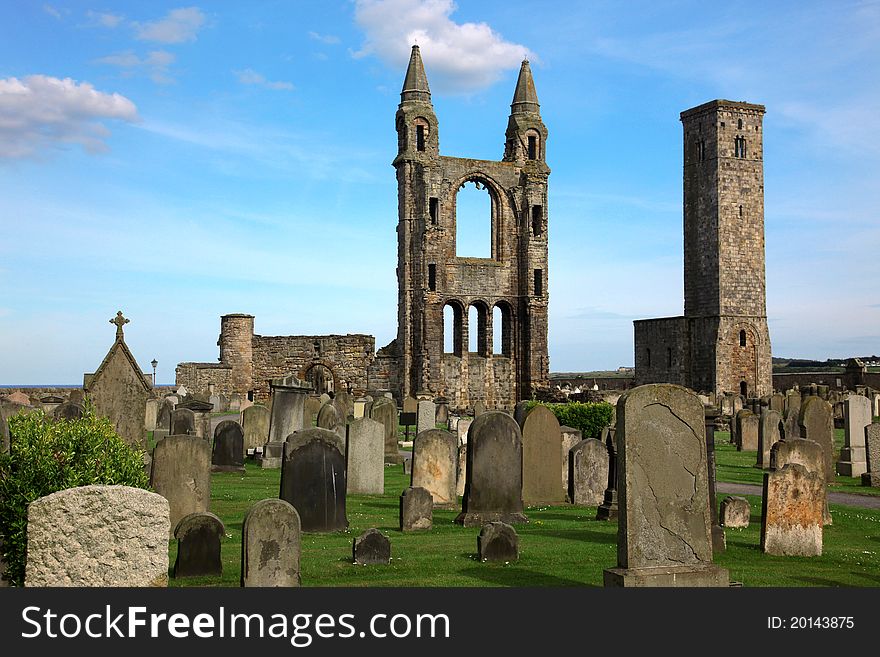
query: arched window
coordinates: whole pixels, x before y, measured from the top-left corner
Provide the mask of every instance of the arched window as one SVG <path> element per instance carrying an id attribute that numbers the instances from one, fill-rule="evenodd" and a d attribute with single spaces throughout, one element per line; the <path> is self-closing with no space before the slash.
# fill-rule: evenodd
<path id="1" fill-rule="evenodd" d="M 737 129 L 742 130 L 743 126 L 743 122 L 742 119 L 738 119 Z"/>
<path id="2" fill-rule="evenodd" d="M 748 395 L 748 385 L 746 381 L 741 381 L 740 384 L 740 394 L 745 397 L 749 396 Z"/>
<path id="3" fill-rule="evenodd" d="M 478 354 L 485 357 L 489 355 L 488 330 L 487 323 L 488 308 L 483 302 L 476 302 L 469 307 L 468 314 L 468 348 L 469 352 Z"/>
<path id="4" fill-rule="evenodd" d="M 477 181 L 466 181 L 458 190 L 455 199 L 456 255 L 460 257 L 472 257 L 491 258 L 493 202 L 491 196 L 482 184 Z"/>
<path id="5" fill-rule="evenodd" d="M 512 349 L 513 339 L 512 314 L 508 304 L 502 301 L 496 304 L 493 309 L 493 353 L 509 357 L 512 356 L 513 348 Z"/>
<path id="6" fill-rule="evenodd" d="M 422 152 L 426 151 L 426 146 L 430 132 L 429 125 L 426 119 L 418 116 L 414 121 L 416 141 L 416 150 Z"/>
<path id="7" fill-rule="evenodd" d="M 444 344 L 443 349 L 444 353 L 461 356 L 462 352 L 463 316 L 463 309 L 458 303 L 450 302 L 445 305 L 443 311 L 443 332 Z"/>
<path id="8" fill-rule="evenodd" d="M 739 334 L 739 342 L 741 347 L 745 347 L 747 344 L 747 335 L 745 330 L 741 330 Z"/>

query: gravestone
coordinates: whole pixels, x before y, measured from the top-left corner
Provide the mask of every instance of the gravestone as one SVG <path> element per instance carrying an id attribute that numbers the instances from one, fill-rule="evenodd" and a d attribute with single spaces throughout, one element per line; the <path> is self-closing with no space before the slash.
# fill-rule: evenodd
<path id="1" fill-rule="evenodd" d="M 469 418 L 460 418 L 457 424 L 456 428 L 459 444 L 466 444 L 468 439 L 469 430 L 473 420 Z"/>
<path id="2" fill-rule="evenodd" d="M 267 442 L 263 447 L 259 462 L 262 469 L 273 469 L 282 467 L 283 453 L 283 447 L 284 443 L 271 442 Z"/>
<path id="3" fill-rule="evenodd" d="M 315 426 L 317 420 L 317 416 L 322 404 L 319 398 L 310 396 L 305 399 L 304 404 L 304 411 L 303 427 L 307 428 L 311 426 Z"/>
<path id="4" fill-rule="evenodd" d="M 85 396 L 82 388 L 73 388 L 68 396 L 68 402 L 80 405 L 84 403 Z"/>
<path id="5" fill-rule="evenodd" d="M 383 397 L 375 400 L 371 410 L 371 419 L 378 421 L 384 425 L 384 455 L 385 463 L 398 464 L 402 463 L 402 458 L 399 452 L 398 439 L 398 416 L 396 407 L 393 401 L 387 398 Z"/>
<path id="6" fill-rule="evenodd" d="M 782 421 L 779 412 L 770 409 L 766 409 L 761 413 L 758 434 L 758 442 L 756 467 L 764 469 L 770 467 L 770 451 L 772 447 L 780 438 L 779 427 Z"/>
<path id="7" fill-rule="evenodd" d="M 317 418 L 317 427 L 336 432 L 337 434 L 344 435 L 345 427 L 344 421 L 341 417 L 337 408 L 331 401 L 323 405 L 319 411 Z"/>
<path id="8" fill-rule="evenodd" d="M 148 398 L 145 405 L 145 420 L 144 422 L 146 431 L 150 432 L 155 430 L 157 426 L 157 420 L 159 400 L 154 398 Z"/>
<path id="9" fill-rule="evenodd" d="M 171 425 L 171 414 L 174 409 L 174 405 L 168 397 L 161 399 L 157 412 L 156 430 L 170 433 Z"/>
<path id="10" fill-rule="evenodd" d="M 513 526 L 503 522 L 493 521 L 483 525 L 480 533 L 477 538 L 477 553 L 480 561 L 499 561 L 508 562 L 518 560 L 518 536 Z"/>
<path id="11" fill-rule="evenodd" d="M 759 421 L 757 416 L 749 410 L 743 410 L 736 414 L 736 439 L 737 451 L 756 451 L 758 448 L 758 430 Z"/>
<path id="12" fill-rule="evenodd" d="M 523 400 L 516 403 L 514 410 L 513 416 L 518 425 L 521 427 L 524 421 L 528 411 L 528 407 L 531 402 L 527 400 Z"/>
<path id="13" fill-rule="evenodd" d="M 463 497 L 465 488 L 467 473 L 467 443 L 463 443 L 458 446 L 457 475 L 456 493 L 458 497 Z"/>
<path id="14" fill-rule="evenodd" d="M 729 586 L 728 571 L 712 564 L 711 512 L 709 506 L 709 485 L 703 404 L 694 393 L 682 387 L 669 384 L 652 384 L 629 390 L 620 397 L 617 406 L 617 438 L 619 479 L 618 568 L 604 570 L 604 586 Z"/>
<path id="15" fill-rule="evenodd" d="M 581 431 L 567 426 L 560 426 L 560 430 L 562 438 L 561 452 L 562 454 L 562 478 L 563 490 L 569 492 L 569 451 L 576 445 L 583 440 Z M 571 501 L 570 494 L 569 501 Z"/>
<path id="16" fill-rule="evenodd" d="M 432 528 L 433 501 L 430 493 L 422 488 L 407 487 L 400 496 L 400 507 L 399 516 L 400 528 L 401 532 L 428 530 Z"/>
<path id="17" fill-rule="evenodd" d="M 867 471 L 861 475 L 861 482 L 863 486 L 880 487 L 880 424 L 876 423 L 872 423 L 865 428 L 866 442 L 866 455 Z"/>
<path id="18" fill-rule="evenodd" d="M 319 400 L 321 405 L 323 406 L 324 404 L 332 401 L 332 397 L 327 393 L 325 392 L 320 395 Z"/>
<path id="19" fill-rule="evenodd" d="M 823 530 L 823 500 L 825 496 L 825 484 L 821 473 L 812 472 L 798 463 L 788 463 L 784 468 L 764 474 L 762 505 L 761 548 L 764 553 L 786 556 L 820 556 L 822 552 Z M 810 397 L 819 401 L 824 401 L 817 397 Z"/>
<path id="20" fill-rule="evenodd" d="M 212 472 L 232 472 L 245 473 L 244 462 L 244 433 L 242 428 L 235 420 L 223 420 L 215 427 L 212 454 Z"/>
<path id="21" fill-rule="evenodd" d="M 293 374 L 270 381 L 271 396 L 272 400 L 268 442 L 284 442 L 290 434 L 304 428 L 304 408 L 305 400 L 313 388 L 307 383 L 299 379 Z"/>
<path id="22" fill-rule="evenodd" d="M 354 401 L 352 396 L 348 392 L 343 391 L 336 393 L 332 402 L 338 413 L 340 423 L 343 425 L 347 423 L 349 418 L 354 415 Z"/>
<path id="23" fill-rule="evenodd" d="M 745 528 L 749 526 L 750 516 L 750 505 L 748 501 L 745 497 L 737 496 L 729 496 L 721 501 L 720 510 L 720 525 L 726 528 Z"/>
<path id="24" fill-rule="evenodd" d="M 825 464 L 824 449 L 813 441 L 802 439 L 787 439 L 778 443 L 771 449 L 770 470 L 779 470 L 791 463 L 800 465 L 824 478 Z M 833 524 L 828 506 L 826 493 L 823 498 L 823 521 L 825 525 Z"/>
<path id="25" fill-rule="evenodd" d="M 798 416 L 802 400 L 799 390 L 791 389 L 785 392 L 785 412 L 793 412 L 796 418 Z"/>
<path id="26" fill-rule="evenodd" d="M 457 505 L 457 474 L 458 446 L 456 438 L 451 433 L 437 429 L 430 429 L 418 434 L 413 442 L 411 486 L 426 489 L 432 496 L 434 505 L 438 507 L 451 507 Z"/>
<path id="27" fill-rule="evenodd" d="M 242 587 L 297 587 L 301 585 L 300 573 L 301 531 L 299 515 L 293 506 L 281 499 L 264 499 L 254 504 L 247 512 L 242 527 L 242 562 L 240 583 Z"/>
<path id="28" fill-rule="evenodd" d="M 83 407 L 77 403 L 66 402 L 56 407 L 53 414 L 55 421 L 59 420 L 74 421 L 82 418 L 84 411 Z"/>
<path id="29" fill-rule="evenodd" d="M 195 424 L 195 415 L 193 411 L 187 408 L 176 408 L 171 414 L 171 424 L 170 435 L 196 435 Z"/>
<path id="30" fill-rule="evenodd" d="M 360 565 L 386 565 L 390 563 L 391 555 L 391 545 L 390 540 L 377 529 L 371 528 L 353 540 L 352 551 L 352 557 L 353 563 Z"/>
<path id="31" fill-rule="evenodd" d="M 181 519 L 175 529 L 174 535 L 177 540 L 177 555 L 173 570 L 173 577 L 222 576 L 221 541 L 225 534 L 225 528 L 222 521 L 215 515 L 208 512 L 200 512 L 190 514 Z"/>
<path id="32" fill-rule="evenodd" d="M 170 521 L 169 534 L 183 517 L 192 513 L 208 511 L 210 499 L 211 481 L 211 447 L 208 442 L 196 436 L 186 435 L 171 435 L 157 444 L 153 452 L 153 460 L 151 468 L 151 488 L 168 500 L 170 509 Z"/>
<path id="33" fill-rule="evenodd" d="M 407 413 L 417 413 L 418 407 L 418 400 L 410 395 L 405 398 L 404 399 L 402 408 L 402 412 Z"/>
<path id="34" fill-rule="evenodd" d="M 412 456 L 404 456 L 402 466 L 403 464 L 403 474 L 412 476 Z"/>
<path id="35" fill-rule="evenodd" d="M 775 393 L 770 395 L 769 402 L 769 408 L 779 413 L 781 416 L 785 409 L 785 397 L 780 393 Z"/>
<path id="36" fill-rule="evenodd" d="M 474 405 L 473 412 L 474 410 L 474 418 L 478 417 L 487 411 L 486 406 L 484 401 L 478 400 Z"/>
<path id="37" fill-rule="evenodd" d="M 842 476 L 853 477 L 859 477 L 867 471 L 865 433 L 865 429 L 872 421 L 870 400 L 860 395 L 850 395 L 844 402 L 844 446 L 840 453 L 840 459 L 837 463 L 836 472 Z"/>
<path id="38" fill-rule="evenodd" d="M 546 406 L 537 405 L 528 412 L 522 426 L 522 444 L 523 456 L 522 479 L 522 496 L 524 505 L 531 506 L 560 504 L 565 502 L 565 493 L 562 487 L 562 453 L 561 448 L 562 438 L 557 418 Z"/>
<path id="39" fill-rule="evenodd" d="M 448 407 L 449 401 L 446 397 L 441 396 L 434 399 L 436 407 L 435 423 L 443 425 L 448 427 L 449 417 L 449 411 Z"/>
<path id="40" fill-rule="evenodd" d="M 421 433 L 428 430 L 434 429 L 436 425 L 436 407 L 433 401 L 419 401 L 417 409 L 417 434 Z"/>
<path id="41" fill-rule="evenodd" d="M 598 520 L 610 520 L 617 519 L 619 515 L 618 497 L 617 490 L 617 473 L 618 475 L 617 463 L 616 430 L 607 429 L 602 432 L 603 439 L 608 455 L 609 468 L 608 469 L 608 483 L 604 495 L 602 503 L 598 508 L 596 518 Z"/>
<path id="42" fill-rule="evenodd" d="M 308 428 L 290 435 L 285 442 L 279 497 L 291 503 L 300 515 L 302 532 L 323 532 L 344 531 L 348 525 L 346 514 L 346 481 L 344 443 L 337 433 L 323 428 Z"/>
<path id="43" fill-rule="evenodd" d="M 255 405 L 245 408 L 241 413 L 241 422 L 244 435 L 244 446 L 245 450 L 258 449 L 262 449 L 263 445 L 268 442 L 270 419 L 271 417 L 269 409 L 261 405 Z"/>
<path id="44" fill-rule="evenodd" d="M 812 394 L 802 403 L 798 420 L 801 438 L 814 441 L 822 447 L 824 455 L 825 482 L 829 484 L 835 482 L 834 453 L 834 430 L 831 406 L 828 402 Z"/>
<path id="45" fill-rule="evenodd" d="M 360 397 L 354 400 L 353 407 L 353 419 L 359 419 L 365 417 L 364 409 L 367 403 L 365 398 Z"/>
<path id="46" fill-rule="evenodd" d="M 489 411 L 474 420 L 468 435 L 466 483 L 461 512 L 454 521 L 467 527 L 480 526 L 489 521 L 501 521 L 511 524 L 529 522 L 523 513 L 522 490 L 523 452 L 521 432 L 515 420 L 508 414 L 498 411 Z"/>
<path id="47" fill-rule="evenodd" d="M 130 587 L 167 586 L 168 566 L 169 504 L 161 495 L 144 490 L 123 486 L 91 485 L 66 489 L 35 500 L 27 508 L 27 553 L 25 587 Z"/>
<path id="48" fill-rule="evenodd" d="M 359 418 L 348 424 L 346 428 L 347 490 L 348 494 L 375 494 L 380 495 L 384 493 L 384 428 L 382 424 L 369 418 Z"/>
<path id="49" fill-rule="evenodd" d="M 569 482 L 568 495 L 572 504 L 586 506 L 599 506 L 603 501 L 608 482 L 609 456 L 607 448 L 602 442 L 596 439 L 587 439 L 578 443 L 569 453 Z"/>
<path id="50" fill-rule="evenodd" d="M 210 442 L 212 435 L 212 408 L 210 404 L 199 399 L 194 396 L 190 396 L 187 400 L 183 402 L 176 407 L 175 411 L 187 409 L 193 412 L 194 416 L 194 435 L 204 439 Z"/>

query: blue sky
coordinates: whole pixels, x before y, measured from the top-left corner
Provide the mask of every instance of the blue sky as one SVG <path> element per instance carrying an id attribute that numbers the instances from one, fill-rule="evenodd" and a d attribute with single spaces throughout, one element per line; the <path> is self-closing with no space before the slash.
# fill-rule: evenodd
<path id="1" fill-rule="evenodd" d="M 519 61 L 529 56 L 549 135 L 550 371 L 609 369 L 632 364 L 632 320 L 682 313 L 681 111 L 716 97 L 764 104 L 767 304 L 774 355 L 821 358 L 880 353 L 880 2 L 567 2 L 370 0 L 313 2 L 77 2 L 57 0 L 0 4 L 0 381 L 4 384 L 81 383 L 82 372 L 95 370 L 114 338 L 109 320 L 120 308 L 130 320 L 125 337 L 145 371 L 156 357 L 159 382 L 172 382 L 178 361 L 216 361 L 220 314 L 254 313 L 258 334 L 369 333 L 380 348 L 396 336 L 396 197 L 394 116 L 411 43 L 420 43 L 438 119 L 441 153 L 499 160 Z M 479 219 L 481 198 L 469 199 L 479 216 L 468 221 L 478 243 L 488 226 Z"/>

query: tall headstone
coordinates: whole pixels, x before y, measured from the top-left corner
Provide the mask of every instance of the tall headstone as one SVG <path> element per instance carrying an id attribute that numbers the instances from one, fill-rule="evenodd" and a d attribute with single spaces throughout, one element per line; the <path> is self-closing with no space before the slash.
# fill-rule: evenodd
<path id="1" fill-rule="evenodd" d="M 457 424 L 456 429 L 458 437 L 459 444 L 466 444 L 469 431 L 471 425 L 473 420 L 469 418 L 460 418 Z"/>
<path id="2" fill-rule="evenodd" d="M 338 413 L 341 425 L 347 423 L 348 419 L 354 415 L 354 399 L 347 391 L 339 391 L 335 396 L 332 402 Z"/>
<path id="3" fill-rule="evenodd" d="M 872 411 L 870 399 L 859 395 L 850 395 L 844 402 L 844 446 L 840 453 L 840 459 L 837 463 L 837 473 L 843 476 L 852 477 L 859 477 L 867 471 L 865 429 L 872 422 Z"/>
<path id="4" fill-rule="evenodd" d="M 467 443 L 460 443 L 458 447 L 457 476 L 456 493 L 458 497 L 463 497 L 464 495 L 467 473 Z"/>
<path id="5" fill-rule="evenodd" d="M 777 412 L 781 415 L 785 409 L 785 397 L 780 393 L 775 393 L 770 395 L 769 402 L 769 409 Z"/>
<path id="6" fill-rule="evenodd" d="M 794 463 L 790 463 L 781 469 L 764 474 L 762 507 L 761 548 L 764 553 L 787 556 L 820 556 L 822 552 L 823 528 L 823 500 L 825 496 L 825 484 L 821 474 L 807 470 L 804 466 Z M 820 397 L 810 397 L 821 401 Z"/>
<path id="7" fill-rule="evenodd" d="M 244 450 L 261 449 L 268 440 L 270 420 L 270 413 L 269 409 L 261 405 L 255 405 L 245 408 L 241 413 L 241 422 L 244 435 Z"/>
<path id="8" fill-rule="evenodd" d="M 352 494 L 371 494 L 380 495 L 384 493 L 384 428 L 382 424 L 369 418 L 359 418 L 347 425 L 346 451 L 347 467 L 347 493 Z"/>
<path id="9" fill-rule="evenodd" d="M 770 451 L 772 447 L 780 438 L 779 427 L 782 421 L 779 411 L 770 409 L 766 409 L 761 413 L 758 434 L 757 462 L 755 467 L 765 469 L 770 467 Z"/>
<path id="10" fill-rule="evenodd" d="M 486 522 L 501 521 L 511 524 L 529 522 L 523 513 L 522 490 L 523 452 L 521 431 L 515 420 L 508 414 L 498 411 L 489 411 L 474 420 L 468 433 L 466 482 L 462 510 L 454 522 L 468 527 L 481 526 Z"/>
<path id="11" fill-rule="evenodd" d="M 433 401 L 418 401 L 417 412 L 417 434 L 435 428 L 436 424 L 436 406 Z"/>
<path id="12" fill-rule="evenodd" d="M 425 488 L 432 496 L 434 506 L 443 507 L 456 506 L 458 501 L 456 492 L 457 476 L 458 444 L 456 437 L 448 432 L 433 428 L 419 433 L 414 440 L 413 446 L 411 487 Z"/>
<path id="13" fill-rule="evenodd" d="M 598 507 L 603 501 L 608 482 L 609 456 L 607 448 L 602 442 L 596 439 L 587 439 L 580 442 L 569 451 L 569 465 L 568 490 L 569 500 L 576 505 Z"/>
<path id="14" fill-rule="evenodd" d="M 346 479 L 344 443 L 336 432 L 321 428 L 309 428 L 291 434 L 285 442 L 279 497 L 291 503 L 299 514 L 303 532 L 329 532 L 345 530 L 348 525 L 346 514 Z"/>
<path id="15" fill-rule="evenodd" d="M 170 435 L 195 435 L 195 415 L 193 411 L 187 408 L 177 408 L 171 413 L 170 424 Z"/>
<path id="16" fill-rule="evenodd" d="M 157 412 L 156 430 L 163 431 L 170 434 L 171 424 L 171 414 L 174 409 L 174 405 L 168 397 L 161 399 Z"/>
<path id="17" fill-rule="evenodd" d="M 758 429 L 759 422 L 758 418 L 752 411 L 744 409 L 736 414 L 736 439 L 737 451 L 756 451 L 758 447 Z"/>
<path id="18" fill-rule="evenodd" d="M 385 463 L 399 464 L 403 461 L 399 451 L 398 438 L 398 418 L 397 409 L 393 401 L 384 397 L 380 397 L 374 401 L 371 411 L 371 419 L 381 422 L 384 426 L 384 455 Z"/>
<path id="19" fill-rule="evenodd" d="M 449 401 L 445 396 L 440 396 L 434 400 L 436 407 L 435 423 L 440 424 L 444 426 L 448 426 L 449 418 Z"/>
<path id="20" fill-rule="evenodd" d="M 817 443 L 823 448 L 825 463 L 825 482 L 829 484 L 835 482 L 834 453 L 834 430 L 831 405 L 826 401 L 815 395 L 810 395 L 801 405 L 798 421 L 800 430 L 800 437 Z"/>
<path id="21" fill-rule="evenodd" d="M 145 417 L 144 421 L 145 425 L 145 430 L 149 432 L 155 430 L 157 426 L 159 400 L 155 398 L 147 398 L 145 406 Z"/>
<path id="22" fill-rule="evenodd" d="M 205 576 L 222 576 L 221 541 L 225 534 L 225 527 L 219 517 L 209 512 L 198 512 L 187 515 L 178 522 L 174 532 L 178 547 L 173 572 L 174 578 Z"/>
<path id="23" fill-rule="evenodd" d="M 401 532 L 428 530 L 432 529 L 433 509 L 433 503 L 431 494 L 426 489 L 409 487 L 405 489 L 400 497 L 400 509 L 399 516 L 400 528 Z"/>
<path id="24" fill-rule="evenodd" d="M 293 373 L 286 376 L 271 380 L 270 385 L 272 400 L 269 434 L 269 442 L 284 442 L 288 435 L 303 428 L 304 408 L 305 399 L 313 389 L 309 384 L 299 379 Z"/>
<path id="25" fill-rule="evenodd" d="M 318 412 L 323 404 L 318 397 L 310 396 L 304 400 L 304 408 L 303 427 L 306 428 L 317 425 L 316 424 Z"/>
<path id="26" fill-rule="evenodd" d="M 562 487 L 562 454 L 561 450 L 562 438 L 557 418 L 545 405 L 537 405 L 528 412 L 522 426 L 523 465 L 522 472 L 522 491 L 523 503 L 528 506 L 561 504 L 565 502 L 565 493 Z"/>
<path id="27" fill-rule="evenodd" d="M 861 481 L 863 486 L 880 487 L 880 424 L 876 423 L 872 423 L 865 428 L 866 442 L 866 453 L 867 471 L 861 475 Z"/>
<path id="28" fill-rule="evenodd" d="M 169 534 L 183 517 L 192 513 L 209 510 L 211 483 L 211 445 L 197 436 L 185 435 L 170 435 L 155 446 L 151 470 L 151 488 L 168 500 L 170 509 L 170 519 Z"/>
<path id="29" fill-rule="evenodd" d="M 576 445 L 583 440 L 581 431 L 567 426 L 561 426 L 560 430 L 562 437 L 562 482 L 564 491 L 569 491 L 569 451 Z M 570 494 L 569 501 L 571 501 Z"/>
<path id="30" fill-rule="evenodd" d="M 240 424 L 233 420 L 223 420 L 215 427 L 212 454 L 212 472 L 233 472 L 244 473 L 244 433 Z"/>
<path id="31" fill-rule="evenodd" d="M 772 471 L 780 470 L 787 465 L 792 463 L 800 465 L 824 478 L 825 466 L 825 458 L 824 451 L 820 445 L 814 441 L 802 439 L 786 439 L 775 444 L 771 450 L 770 467 Z M 827 502 L 827 494 L 823 493 L 823 524 L 828 525 L 832 524 L 832 519 Z"/>
<path id="32" fill-rule="evenodd" d="M 264 499 L 254 504 L 247 512 L 242 527 L 242 562 L 240 583 L 242 587 L 300 587 L 301 528 L 299 514 L 292 505 L 281 499 Z"/>
<path id="33" fill-rule="evenodd" d="M 623 394 L 617 403 L 617 436 L 619 479 L 618 568 L 604 570 L 605 586 L 728 586 L 729 576 L 726 570 L 712 564 L 711 512 L 709 506 L 709 487 L 703 404 L 694 393 L 682 387 L 669 384 L 642 385 Z"/>

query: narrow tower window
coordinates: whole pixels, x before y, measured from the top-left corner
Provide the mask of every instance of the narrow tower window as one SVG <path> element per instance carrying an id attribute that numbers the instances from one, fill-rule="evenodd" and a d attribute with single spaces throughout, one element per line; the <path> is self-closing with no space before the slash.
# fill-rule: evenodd
<path id="1" fill-rule="evenodd" d="M 735 138 L 735 157 L 740 158 L 746 158 L 746 141 L 744 137 L 740 136 Z"/>
<path id="2" fill-rule="evenodd" d="M 416 132 L 417 150 L 422 152 L 425 151 L 425 126 L 418 124 L 420 125 L 416 125 Z"/>
<path id="3" fill-rule="evenodd" d="M 533 135 L 528 135 L 528 159 L 533 160 L 537 159 L 537 138 Z"/>
<path id="4" fill-rule="evenodd" d="M 428 285 L 430 291 L 436 291 L 436 265 L 432 263 L 428 265 Z"/>
<path id="5" fill-rule="evenodd" d="M 532 208 L 532 232 L 535 237 L 542 235 L 543 209 L 541 205 L 534 205 Z"/>
<path id="6" fill-rule="evenodd" d="M 742 119 L 738 119 L 737 129 L 742 130 L 743 126 L 743 122 Z"/>
<path id="7" fill-rule="evenodd" d="M 739 334 L 739 342 L 741 347 L 745 347 L 747 344 L 747 339 L 746 332 L 745 330 L 741 330 Z"/>
<path id="8" fill-rule="evenodd" d="M 748 386 L 746 381 L 741 381 L 740 384 L 740 393 L 743 397 L 747 397 L 748 395 Z"/>
<path id="9" fill-rule="evenodd" d="M 540 297 L 543 293 L 543 278 L 541 269 L 534 269 L 534 295 Z"/>
<path id="10" fill-rule="evenodd" d="M 697 150 L 697 159 L 701 162 L 705 160 L 705 141 L 701 139 L 696 142 Z"/>
<path id="11" fill-rule="evenodd" d="M 743 217 L 743 206 L 741 205 L 739 205 L 738 210 L 739 214 L 739 218 L 742 219 Z"/>
<path id="12" fill-rule="evenodd" d="M 646 366 L 650 368 L 651 366 L 651 351 L 649 347 L 647 350 L 646 348 Z"/>
<path id="13" fill-rule="evenodd" d="M 667 348 L 667 367 L 672 367 L 673 363 L 673 357 L 672 350 L 671 348 Z"/>
<path id="14" fill-rule="evenodd" d="M 439 206 L 439 202 L 437 198 L 431 197 L 429 200 L 429 209 L 430 221 L 432 225 L 438 225 Z"/>

